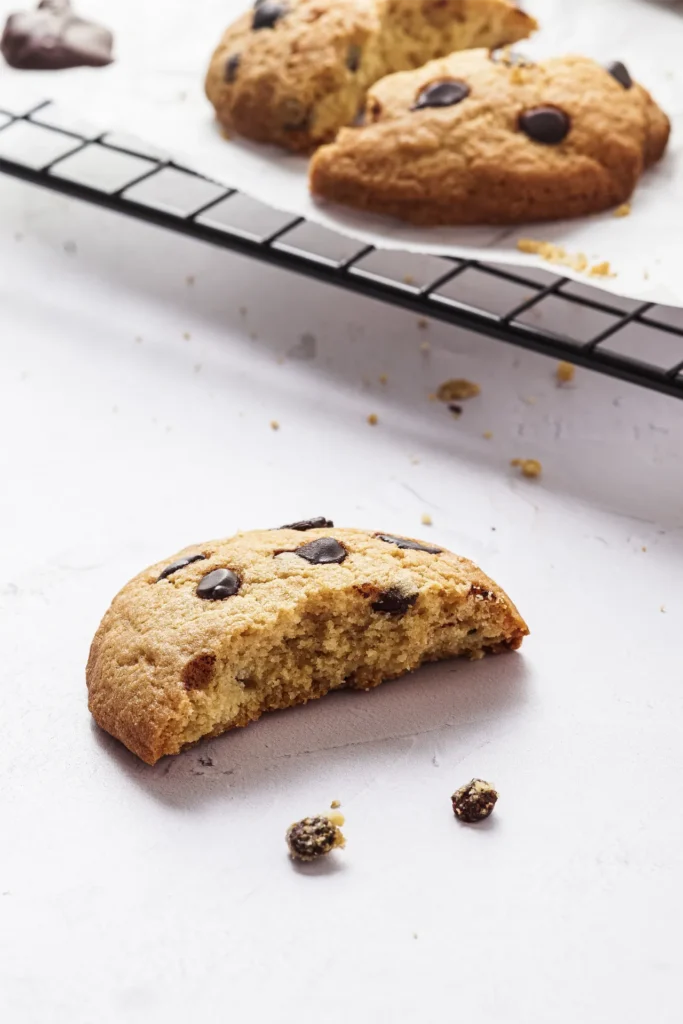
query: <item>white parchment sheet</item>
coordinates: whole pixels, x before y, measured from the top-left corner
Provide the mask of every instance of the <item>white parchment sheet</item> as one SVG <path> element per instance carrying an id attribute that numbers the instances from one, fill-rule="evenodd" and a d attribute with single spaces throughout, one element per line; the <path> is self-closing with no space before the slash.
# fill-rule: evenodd
<path id="1" fill-rule="evenodd" d="M 604 61 L 624 60 L 634 77 L 648 87 L 673 120 L 673 138 L 664 163 L 647 174 L 635 195 L 630 216 L 616 219 L 611 212 L 584 220 L 525 226 L 521 229 L 462 228 L 423 229 L 317 202 L 307 192 L 307 159 L 247 142 L 221 138 L 203 91 L 203 75 L 211 52 L 225 26 L 248 5 L 246 0 L 147 0 L 135 16 L 99 0 L 81 0 L 80 11 L 109 25 L 116 34 L 117 62 L 109 68 L 52 73 L 22 73 L 4 69 L 0 75 L 0 107 L 4 88 L 30 84 L 45 95 L 78 105 L 79 111 L 110 129 L 125 130 L 159 146 L 199 172 L 241 190 L 270 205 L 297 214 L 378 247 L 526 265 L 545 265 L 537 257 L 524 255 L 515 248 L 519 237 L 532 237 L 562 246 L 570 253 L 585 253 L 592 262 L 610 261 L 615 277 L 589 279 L 596 287 L 648 301 L 683 307 L 683 3 L 653 0 L 527 0 L 525 7 L 539 19 L 541 31 L 517 49 L 534 57 L 579 52 Z M 2 15 L 22 2 L 0 2 Z M 584 276 L 556 267 L 568 276 L 585 281 Z"/>

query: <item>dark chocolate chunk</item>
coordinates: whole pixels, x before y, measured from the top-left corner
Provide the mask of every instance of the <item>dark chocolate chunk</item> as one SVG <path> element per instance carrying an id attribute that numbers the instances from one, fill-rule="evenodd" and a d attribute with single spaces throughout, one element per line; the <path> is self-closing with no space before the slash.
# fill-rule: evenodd
<path id="1" fill-rule="evenodd" d="M 356 44 L 352 44 L 348 47 L 346 59 L 346 65 L 349 70 L 354 73 L 358 70 L 361 61 L 362 51 L 360 47 Z"/>
<path id="2" fill-rule="evenodd" d="M 614 61 L 609 64 L 606 69 L 611 76 L 622 85 L 624 89 L 628 90 L 632 87 L 633 83 L 631 76 L 625 64 L 620 61 Z"/>
<path id="3" fill-rule="evenodd" d="M 377 534 L 375 536 L 382 541 L 393 544 L 402 549 L 415 550 L 422 551 L 433 554 L 439 554 L 444 550 L 438 547 L 421 543 L 416 541 L 391 535 Z"/>
<path id="4" fill-rule="evenodd" d="M 420 92 L 413 106 L 412 110 L 437 107 L 448 107 L 459 103 L 470 94 L 470 88 L 465 83 L 453 80 L 448 80 L 430 84 Z"/>
<path id="5" fill-rule="evenodd" d="M 240 587 L 240 580 L 236 573 L 229 569 L 221 568 L 212 571 L 202 578 L 196 590 L 197 596 L 203 599 L 214 600 L 220 600 L 230 597 L 237 593 Z"/>
<path id="6" fill-rule="evenodd" d="M 163 569 L 157 580 L 157 582 L 168 577 L 172 574 L 188 565 L 200 560 L 205 560 L 206 556 L 202 554 L 197 554 L 180 558 Z"/>
<path id="7" fill-rule="evenodd" d="M 0 50 L 8 64 L 18 69 L 33 70 L 57 70 L 81 66 L 105 66 L 112 62 L 113 36 L 108 29 L 73 14 L 68 0 L 42 0 L 36 10 L 11 14 L 6 21 L 0 42 Z"/>
<path id="8" fill-rule="evenodd" d="M 317 816 L 304 819 L 291 825 L 286 834 L 286 841 L 292 858 L 304 861 L 312 861 L 331 852 L 335 847 L 344 846 L 344 838 L 339 828 L 325 816 Z"/>
<path id="9" fill-rule="evenodd" d="M 312 529 L 327 528 L 331 528 L 335 525 L 332 521 L 322 517 L 318 517 L 307 520 L 299 521 L 279 527 L 279 529 L 289 529 L 304 532 Z"/>
<path id="10" fill-rule="evenodd" d="M 404 615 L 416 602 L 418 597 L 418 593 L 407 594 L 397 588 L 392 587 L 386 591 L 382 592 L 372 604 L 372 610 L 391 615 Z"/>
<path id="11" fill-rule="evenodd" d="M 537 142 L 548 145 L 555 145 L 561 143 L 570 131 L 571 123 L 567 114 L 559 108 L 552 106 L 542 106 L 525 111 L 520 115 L 519 122 L 520 128 L 528 137 Z"/>
<path id="12" fill-rule="evenodd" d="M 225 72 L 224 76 L 227 83 L 232 83 L 235 81 L 241 60 L 241 55 L 237 53 L 230 56 L 227 61 L 225 67 Z"/>
<path id="13" fill-rule="evenodd" d="M 255 31 L 268 28 L 273 28 L 276 23 L 288 13 L 288 5 L 283 2 L 276 2 L 276 0 L 260 0 L 255 6 L 252 22 L 252 29 Z"/>
<path id="14" fill-rule="evenodd" d="M 480 779 L 473 779 L 467 784 L 459 788 L 451 797 L 454 814 L 461 821 L 467 823 L 476 823 L 488 817 L 491 813 L 498 799 L 498 793 L 492 785 Z"/>
<path id="15" fill-rule="evenodd" d="M 324 537 L 311 542 L 296 549 L 295 554 L 313 564 L 321 564 L 342 563 L 347 556 L 347 551 L 337 540 L 331 537 Z"/>

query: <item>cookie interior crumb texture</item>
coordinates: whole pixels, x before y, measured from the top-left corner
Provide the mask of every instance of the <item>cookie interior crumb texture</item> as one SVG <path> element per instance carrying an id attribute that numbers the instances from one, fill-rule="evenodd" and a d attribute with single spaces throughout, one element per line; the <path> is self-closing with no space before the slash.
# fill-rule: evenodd
<path id="1" fill-rule="evenodd" d="M 464 400 L 478 396 L 481 392 L 481 388 L 479 384 L 465 379 L 451 379 L 442 383 L 439 387 L 436 393 L 436 398 L 440 401 L 447 403 Z"/>
<path id="2" fill-rule="evenodd" d="M 529 629 L 506 594 L 471 562 L 433 544 L 391 535 L 328 526 L 300 531 L 285 528 L 250 532 L 192 547 L 141 572 L 115 598 L 93 640 L 87 670 L 90 708 L 97 722 L 149 764 L 206 736 L 213 736 L 258 719 L 264 712 L 300 704 L 341 688 L 366 690 L 416 669 L 421 663 L 461 656 L 472 658 L 518 648 Z"/>
<path id="3" fill-rule="evenodd" d="M 491 814 L 498 799 L 498 794 L 495 788 L 489 783 L 480 779 L 472 779 L 469 783 L 459 788 L 451 797 L 452 805 L 455 816 L 461 821 L 467 823 L 475 823 L 483 820 Z"/>

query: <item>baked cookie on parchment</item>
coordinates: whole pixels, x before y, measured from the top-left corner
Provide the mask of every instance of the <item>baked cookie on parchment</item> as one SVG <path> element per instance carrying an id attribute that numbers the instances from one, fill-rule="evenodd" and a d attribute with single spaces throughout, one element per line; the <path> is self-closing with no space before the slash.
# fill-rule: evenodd
<path id="1" fill-rule="evenodd" d="M 275 143 L 295 151 L 306 151 L 334 138 L 340 128 L 353 122 L 364 102 L 368 88 L 381 77 L 396 71 L 411 69 L 456 50 L 482 46 L 497 47 L 527 37 L 536 27 L 535 21 L 509 0 L 257 0 L 252 8 L 227 29 L 212 58 L 206 80 L 206 91 L 224 128 L 258 141 Z"/>
<path id="2" fill-rule="evenodd" d="M 496 53 L 481 49 L 451 55 L 415 70 L 386 77 L 369 90 L 363 127 L 342 129 L 335 142 L 316 151 L 311 162 L 310 183 L 314 194 L 364 210 L 393 216 L 420 225 L 506 224 L 577 217 L 601 211 L 627 201 L 644 170 L 663 156 L 669 134 L 669 119 L 619 61 L 606 67 L 578 55 L 533 64 L 505 50 Z"/>
<path id="3" fill-rule="evenodd" d="M 367 689 L 417 668 L 421 663 L 459 656 L 474 658 L 518 647 L 529 630 L 506 594 L 471 562 L 430 543 L 356 529 L 336 529 L 330 521 L 320 518 L 272 530 L 254 531 L 192 547 L 143 571 L 122 589 L 106 614 L 93 641 L 87 667 L 89 706 L 98 724 L 150 765 L 200 739 L 252 722 L 266 711 L 296 705 L 343 687 Z"/>

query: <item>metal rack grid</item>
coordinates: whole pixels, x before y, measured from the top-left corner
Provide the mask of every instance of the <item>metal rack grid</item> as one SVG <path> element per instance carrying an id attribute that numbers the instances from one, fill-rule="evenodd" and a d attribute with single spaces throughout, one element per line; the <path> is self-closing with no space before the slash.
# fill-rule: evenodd
<path id="1" fill-rule="evenodd" d="M 208 180 L 140 142 L 114 133 L 104 133 L 67 115 L 53 102 L 14 104 L 0 98 L 0 170 L 8 175 L 311 277 L 409 310 L 421 317 L 431 317 L 683 399 L 683 311 L 615 297 L 544 271 L 379 250 L 254 201 L 243 193 Z"/>

